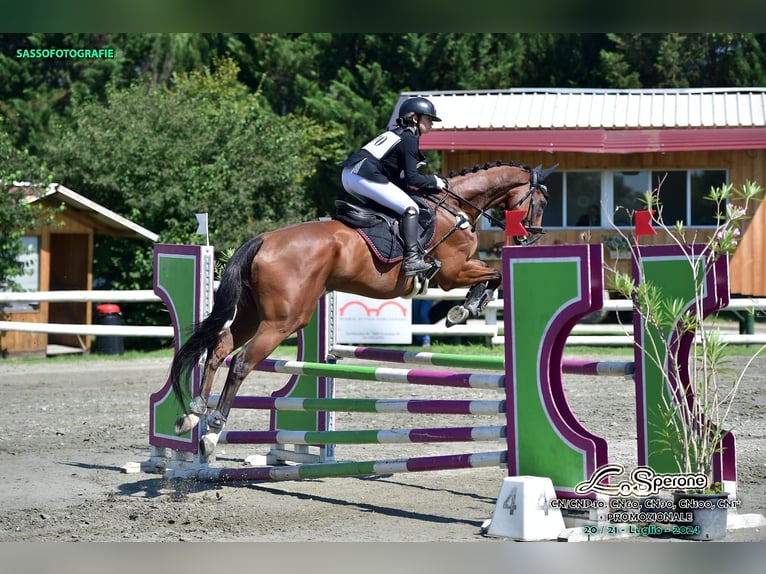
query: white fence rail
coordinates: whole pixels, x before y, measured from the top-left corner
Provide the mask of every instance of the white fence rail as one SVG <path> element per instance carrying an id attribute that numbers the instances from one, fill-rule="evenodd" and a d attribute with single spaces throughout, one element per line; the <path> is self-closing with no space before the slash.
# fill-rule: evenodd
<path id="1" fill-rule="evenodd" d="M 70 302 L 100 302 L 119 303 L 123 302 L 138 303 L 159 302 L 160 298 L 151 290 L 120 291 L 108 290 L 83 291 L 13 292 L 0 292 L 0 306 L 7 303 Z M 140 337 L 173 337 L 172 326 L 93 325 L 40 323 L 0 321 L 0 331 L 40 332 L 45 333 L 104 336 L 110 335 Z M 457 325 L 447 328 L 442 320 L 434 324 L 413 324 L 412 329 L 413 335 L 450 336 L 467 336 L 484 337 L 493 344 L 501 346 L 504 342 L 499 330 L 502 324 L 498 321 L 498 312 L 503 310 L 503 300 L 489 301 L 483 320 L 471 320 L 465 325 Z M 572 334 L 567 340 L 568 345 L 602 345 L 623 346 L 632 344 L 632 325 L 596 324 L 579 324 L 574 327 Z M 766 310 L 766 298 L 738 298 L 732 300 L 725 310 L 740 311 Z M 467 289 L 458 289 L 447 292 L 437 289 L 429 289 L 426 294 L 416 296 L 417 299 L 430 299 L 436 301 L 452 300 L 456 301 L 465 299 Z M 766 333 L 746 334 L 724 332 L 722 335 L 725 341 L 737 344 L 766 344 Z M 609 299 L 604 302 L 604 311 L 631 311 L 631 301 Z"/>
<path id="2" fill-rule="evenodd" d="M 23 292 L 0 292 L 0 304 L 9 303 L 66 302 L 107 302 L 111 303 L 124 302 L 157 302 L 161 299 L 151 290 L 118 291 L 114 290 L 67 290 L 63 291 Z"/>

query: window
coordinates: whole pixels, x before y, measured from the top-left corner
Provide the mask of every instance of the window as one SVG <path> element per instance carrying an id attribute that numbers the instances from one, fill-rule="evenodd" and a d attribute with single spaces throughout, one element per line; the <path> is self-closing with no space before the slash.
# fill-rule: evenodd
<path id="1" fill-rule="evenodd" d="M 683 171 L 670 171 L 668 172 L 652 172 L 651 184 L 653 189 L 658 189 L 658 196 L 660 214 L 664 222 L 670 227 L 674 226 L 677 221 L 688 222 L 687 212 L 689 203 L 687 195 L 685 192 L 686 188 L 687 172 Z"/>
<path id="2" fill-rule="evenodd" d="M 651 187 L 645 188 L 656 190 L 662 218 L 669 227 L 680 221 L 687 226 L 703 227 L 716 225 L 715 217 L 716 207 L 713 202 L 704 198 L 709 194 L 712 187 L 719 187 L 727 182 L 726 170 L 667 170 L 651 172 Z M 618 197 L 622 197 L 626 204 L 631 202 L 624 190 L 633 183 L 636 189 L 644 172 L 639 172 L 632 180 L 620 179 L 618 191 L 617 173 L 615 176 L 615 186 L 614 190 L 615 206 L 618 205 Z M 644 193 L 636 191 L 631 209 L 644 209 L 645 207 L 641 199 Z M 622 220 L 617 225 L 629 225 L 632 223 Z"/>
<path id="3" fill-rule="evenodd" d="M 566 187 L 565 194 L 567 205 L 567 226 L 590 227 L 597 227 L 601 225 L 601 172 L 567 172 L 566 177 Z"/>
<path id="4" fill-rule="evenodd" d="M 25 273 L 13 279 L 19 283 L 23 291 L 39 291 L 39 244 L 40 238 L 36 236 L 26 236 L 21 238 L 21 242 L 23 247 L 23 253 L 19 257 L 19 261 L 23 263 Z"/>
<path id="5" fill-rule="evenodd" d="M 635 171 L 576 171 L 554 172 L 546 182 L 551 196 L 543 218 L 543 226 L 548 227 L 608 227 L 611 219 L 617 226 L 632 226 L 630 211 L 645 209 L 643 198 L 648 190 L 657 190 L 663 219 L 670 226 L 681 220 L 685 225 L 698 227 L 715 225 L 715 205 L 705 198 L 713 187 L 719 187 L 728 181 L 726 170 L 639 170 Z"/>
<path id="6" fill-rule="evenodd" d="M 646 209 L 641 200 L 646 192 L 651 189 L 650 185 L 649 172 L 643 171 L 635 171 L 633 172 L 623 171 L 621 172 L 613 172 L 612 180 L 613 184 L 613 220 L 615 225 L 620 226 L 628 226 L 632 224 L 631 212 L 636 210 Z"/>
<path id="7" fill-rule="evenodd" d="M 722 170 L 712 171 L 713 170 L 698 170 L 689 172 L 689 191 L 691 211 L 691 224 L 697 226 L 713 226 L 717 224 L 716 215 L 716 206 L 712 201 L 704 199 L 713 187 L 719 187 L 727 183 L 726 171 Z"/>
<path id="8" fill-rule="evenodd" d="M 20 287 L 22 291 L 39 291 L 39 271 L 40 267 L 39 260 L 39 246 L 40 238 L 36 236 L 26 236 L 21 238 L 21 242 L 23 246 L 23 252 L 18 259 L 24 265 L 24 273 L 12 278 Z M 5 311 L 33 310 L 39 307 L 39 302 L 30 303 L 14 302 L 9 302 L 2 308 Z"/>
<path id="9" fill-rule="evenodd" d="M 703 227 L 715 225 L 715 205 L 705 198 L 713 187 L 719 187 L 727 182 L 727 170 L 693 170 L 579 171 L 554 171 L 545 182 L 550 194 L 542 223 L 544 228 L 610 227 L 612 222 L 618 226 L 633 226 L 630 212 L 647 208 L 643 202 L 645 192 L 657 189 L 662 218 L 671 227 L 679 220 L 687 226 Z M 499 229 L 486 220 L 482 224 L 483 229 Z M 503 215 L 498 211 L 494 215 L 502 221 Z"/>
<path id="10" fill-rule="evenodd" d="M 555 171 L 547 178 L 545 183 L 550 193 L 548 203 L 543 216 L 543 227 L 600 226 L 601 218 L 601 172 L 595 171 L 579 171 L 563 172 Z"/>
<path id="11" fill-rule="evenodd" d="M 543 228 L 550 227 L 560 227 L 564 225 L 564 194 L 562 191 L 564 188 L 564 178 L 561 172 L 555 171 L 546 178 L 545 184 L 549 192 L 549 196 L 547 204 L 543 214 L 542 224 Z"/>

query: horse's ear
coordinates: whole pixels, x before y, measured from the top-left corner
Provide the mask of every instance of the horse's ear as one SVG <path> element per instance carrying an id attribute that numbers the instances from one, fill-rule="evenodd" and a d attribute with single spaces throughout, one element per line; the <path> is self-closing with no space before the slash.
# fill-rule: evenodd
<path id="1" fill-rule="evenodd" d="M 541 172 L 540 173 L 538 180 L 540 183 L 544 182 L 549 175 L 559 166 L 559 162 L 555 164 L 551 167 L 546 169 Z M 535 171 L 538 171 L 542 165 L 542 164 L 536 168 L 535 167 Z"/>

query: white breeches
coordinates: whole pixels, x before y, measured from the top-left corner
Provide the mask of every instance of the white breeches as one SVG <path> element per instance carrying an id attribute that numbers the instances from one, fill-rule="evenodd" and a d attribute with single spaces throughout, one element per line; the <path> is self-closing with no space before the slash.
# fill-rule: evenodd
<path id="1" fill-rule="evenodd" d="M 417 203 L 405 192 L 393 183 L 389 182 L 383 183 L 374 182 L 359 176 L 352 171 L 353 166 L 342 169 L 342 183 L 345 190 L 352 195 L 359 198 L 370 200 L 392 210 L 402 216 L 407 208 L 412 208 L 417 212 L 419 209 Z"/>

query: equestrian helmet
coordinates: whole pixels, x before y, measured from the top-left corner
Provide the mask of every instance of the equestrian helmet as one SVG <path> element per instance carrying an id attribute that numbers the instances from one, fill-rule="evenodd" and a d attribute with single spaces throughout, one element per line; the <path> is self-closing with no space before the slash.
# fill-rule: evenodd
<path id="1" fill-rule="evenodd" d="M 423 97 L 413 97 L 404 101 L 399 108 L 399 118 L 407 118 L 410 114 L 427 115 L 431 117 L 433 121 L 438 122 L 442 120 L 436 115 L 435 107 L 432 102 Z"/>

